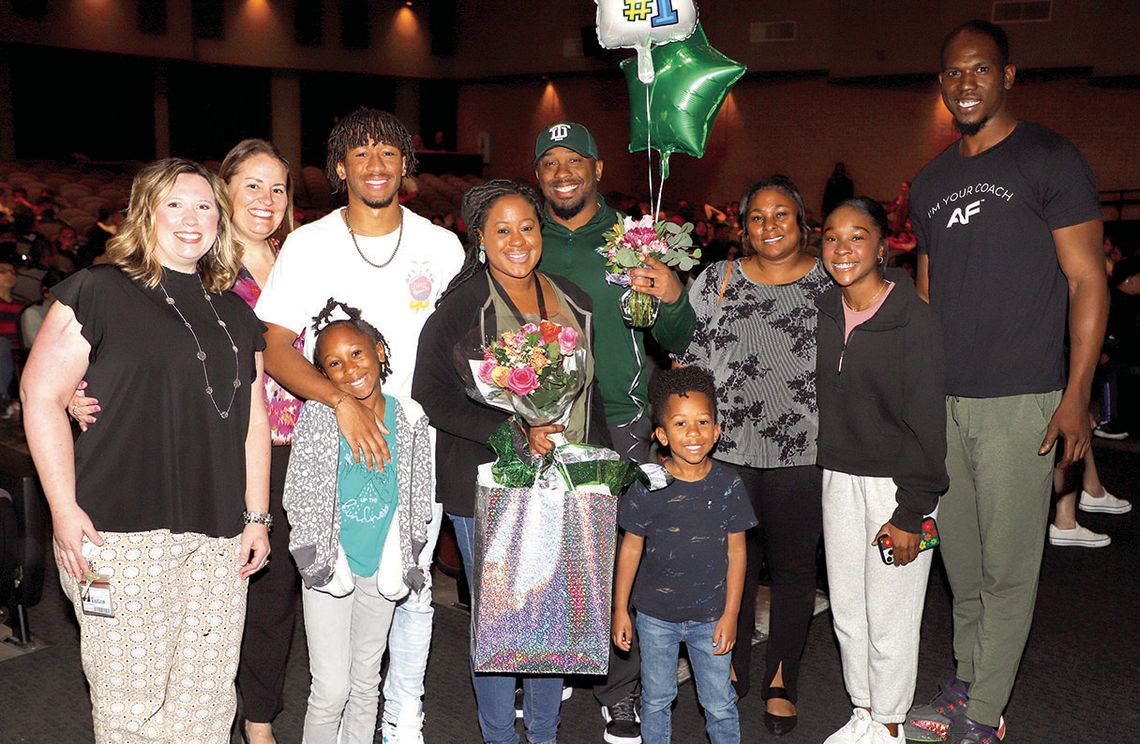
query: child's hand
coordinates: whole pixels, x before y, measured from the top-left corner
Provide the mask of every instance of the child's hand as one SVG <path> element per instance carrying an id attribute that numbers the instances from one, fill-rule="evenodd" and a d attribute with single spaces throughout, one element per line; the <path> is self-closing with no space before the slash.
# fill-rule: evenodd
<path id="1" fill-rule="evenodd" d="M 726 612 L 718 621 L 714 628 L 713 637 L 713 641 L 714 655 L 723 655 L 730 652 L 735 646 L 737 627 L 737 620 L 735 614 L 730 615 Z"/>
<path id="2" fill-rule="evenodd" d="M 614 609 L 611 626 L 612 640 L 616 648 L 626 652 L 630 651 L 632 638 L 632 625 L 628 611 L 624 610 Z"/>

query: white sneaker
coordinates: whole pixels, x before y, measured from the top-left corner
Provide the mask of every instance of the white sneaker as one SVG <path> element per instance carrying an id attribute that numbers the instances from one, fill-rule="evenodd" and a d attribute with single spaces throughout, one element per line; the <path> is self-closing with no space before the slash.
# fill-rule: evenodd
<path id="1" fill-rule="evenodd" d="M 903 730 L 904 726 L 901 722 L 898 727 L 898 735 L 892 736 L 886 726 L 878 722 L 871 721 L 869 731 L 868 744 L 906 744 L 906 738 Z"/>
<path id="2" fill-rule="evenodd" d="M 1129 501 L 1118 498 L 1105 489 L 1102 497 L 1096 497 L 1086 491 L 1082 490 L 1079 501 L 1079 507 L 1081 511 L 1112 514 L 1125 514 L 1132 510 L 1132 505 Z"/>
<path id="3" fill-rule="evenodd" d="M 845 725 L 826 739 L 823 744 L 857 744 L 863 742 L 869 743 L 870 730 L 873 722 L 868 711 L 863 708 L 855 708 L 851 717 Z"/>
<path id="4" fill-rule="evenodd" d="M 422 734 L 423 714 L 401 714 L 395 726 L 384 720 L 381 727 L 383 744 L 425 744 Z"/>
<path id="5" fill-rule="evenodd" d="M 1092 548 L 1107 547 L 1111 542 L 1111 538 L 1107 535 L 1094 532 L 1078 524 L 1075 528 L 1066 530 L 1059 529 L 1053 525 L 1049 525 L 1048 538 L 1050 544 L 1056 546 L 1068 546 Z"/>

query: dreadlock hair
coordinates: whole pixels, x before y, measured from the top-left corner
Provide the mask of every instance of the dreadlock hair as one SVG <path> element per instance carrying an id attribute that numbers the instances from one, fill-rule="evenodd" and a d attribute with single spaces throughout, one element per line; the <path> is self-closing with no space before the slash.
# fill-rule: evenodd
<path id="1" fill-rule="evenodd" d="M 437 308 L 446 296 L 473 276 L 485 270 L 485 265 L 481 260 L 481 247 L 488 214 L 496 201 L 507 196 L 520 196 L 534 208 L 536 220 L 541 220 L 542 211 L 539 199 L 533 188 L 522 182 L 506 179 L 495 179 L 475 186 L 464 193 L 461 205 L 461 217 L 467 227 L 465 242 L 465 260 L 459 272 L 440 295 L 436 302 Z"/>
<path id="2" fill-rule="evenodd" d="M 379 374 L 381 382 L 385 382 L 391 371 L 391 355 L 390 348 L 383 334 L 374 326 L 362 318 L 362 314 L 360 310 L 338 301 L 330 297 L 326 305 L 318 315 L 314 316 L 311 328 L 315 335 L 314 364 L 323 371 L 320 361 L 321 338 L 328 329 L 339 326 L 350 326 L 365 337 L 373 344 L 382 344 L 386 353 L 380 365 Z M 333 315 L 338 308 L 349 318 L 334 319 Z"/>
<path id="3" fill-rule="evenodd" d="M 688 397 L 690 393 L 702 393 L 709 399 L 715 423 L 718 417 L 716 406 L 717 399 L 714 379 L 710 371 L 698 366 L 684 366 L 663 371 L 654 378 L 650 386 L 650 400 L 653 412 L 654 423 L 659 426 L 663 425 L 662 419 L 670 396 Z"/>
<path id="4" fill-rule="evenodd" d="M 371 142 L 390 145 L 399 149 L 404 159 L 405 176 L 415 175 L 418 163 L 411 136 L 403 123 L 391 113 L 362 107 L 340 119 L 334 126 L 328 137 L 327 144 L 326 176 L 334 195 L 342 191 L 345 182 L 337 172 L 337 165 L 344 164 L 349 149 L 366 146 Z"/>

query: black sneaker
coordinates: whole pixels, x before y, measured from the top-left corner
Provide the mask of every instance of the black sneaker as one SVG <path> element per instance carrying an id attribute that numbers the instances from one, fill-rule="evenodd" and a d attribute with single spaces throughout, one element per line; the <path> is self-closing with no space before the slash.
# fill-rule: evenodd
<path id="1" fill-rule="evenodd" d="M 1130 433 L 1122 428 L 1120 425 L 1113 422 L 1106 422 L 1098 425 L 1093 431 L 1094 436 L 1101 438 L 1112 440 L 1120 440 L 1127 439 Z"/>
<path id="2" fill-rule="evenodd" d="M 601 706 L 601 713 L 606 722 L 603 740 L 609 744 L 641 744 L 640 721 L 638 712 L 640 700 L 639 694 L 635 692 L 628 695 L 613 706 Z"/>

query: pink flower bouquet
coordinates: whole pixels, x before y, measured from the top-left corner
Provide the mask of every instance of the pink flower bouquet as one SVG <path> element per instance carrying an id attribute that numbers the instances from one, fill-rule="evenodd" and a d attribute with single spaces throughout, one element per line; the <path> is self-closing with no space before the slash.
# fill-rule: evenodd
<path id="1" fill-rule="evenodd" d="M 660 302 L 659 298 L 634 290 L 630 285 L 629 269 L 644 266 L 646 259 L 653 258 L 681 271 L 687 271 L 696 265 L 701 254 L 699 248 L 693 250 L 692 223 L 680 225 L 670 221 L 656 222 L 648 214 L 637 220 L 626 217 L 605 234 L 606 243 L 596 251 L 606 259 L 606 281 L 612 284 L 629 288 L 620 298 L 623 320 L 632 328 L 648 328 L 655 322 Z"/>
<path id="2" fill-rule="evenodd" d="M 476 399 L 493 406 L 514 412 L 534 427 L 557 422 L 565 416 L 584 384 L 586 351 L 575 328 L 544 320 L 538 324 L 528 323 L 516 331 L 507 331 L 481 345 L 481 360 L 468 360 L 473 379 L 467 390 Z"/>

